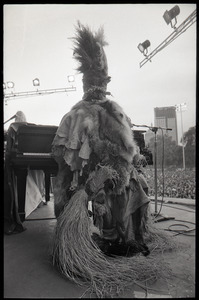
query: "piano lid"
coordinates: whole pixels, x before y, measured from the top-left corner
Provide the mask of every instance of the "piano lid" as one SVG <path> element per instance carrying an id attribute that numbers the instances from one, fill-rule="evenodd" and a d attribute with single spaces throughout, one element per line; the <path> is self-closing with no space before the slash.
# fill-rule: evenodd
<path id="1" fill-rule="evenodd" d="M 15 132 L 14 136 L 14 150 L 19 153 L 49 153 L 51 152 L 52 142 L 53 140 L 58 127 L 57 126 L 49 125 L 38 125 L 27 123 L 26 124 L 22 123 L 20 125 Z"/>

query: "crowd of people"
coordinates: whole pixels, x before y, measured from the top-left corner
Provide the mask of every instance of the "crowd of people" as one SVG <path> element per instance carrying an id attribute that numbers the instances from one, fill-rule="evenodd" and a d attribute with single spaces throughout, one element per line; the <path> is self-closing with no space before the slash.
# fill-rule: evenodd
<path id="1" fill-rule="evenodd" d="M 158 197 L 165 196 L 163 197 L 180 198 L 195 199 L 195 169 L 184 169 L 186 170 L 178 169 L 165 169 L 164 172 L 164 184 L 163 181 L 163 177 L 162 170 L 158 168 L 157 173 L 157 195 Z M 154 196 L 155 194 L 154 183 L 154 170 L 153 166 L 147 166 L 145 169 L 144 167 L 146 179 L 149 186 L 149 196 Z"/>

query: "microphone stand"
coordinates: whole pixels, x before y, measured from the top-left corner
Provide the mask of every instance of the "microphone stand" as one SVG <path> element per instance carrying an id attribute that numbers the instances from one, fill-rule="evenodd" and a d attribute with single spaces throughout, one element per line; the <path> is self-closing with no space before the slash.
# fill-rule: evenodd
<path id="1" fill-rule="evenodd" d="M 155 198 L 155 215 L 157 215 L 157 134 L 158 128 L 156 127 L 152 127 L 154 128 L 150 128 L 154 133 L 154 182 Z"/>
<path id="2" fill-rule="evenodd" d="M 3 126 L 5 124 L 16 117 L 16 115 L 13 116 L 3 123 Z"/>
<path id="3" fill-rule="evenodd" d="M 163 216 L 160 212 L 158 214 L 157 207 L 157 201 L 158 203 L 157 194 L 157 133 L 158 129 L 165 130 L 171 130 L 169 131 L 173 130 L 170 128 L 156 127 L 144 125 L 140 125 L 130 124 L 133 126 L 140 127 L 144 127 L 148 128 L 153 132 L 154 132 L 154 168 L 154 181 L 155 199 L 155 212 L 151 215 L 154 216 L 155 222 L 162 222 L 160 221 L 175 219 L 174 217 Z M 159 217 L 158 219 L 156 218 Z"/>

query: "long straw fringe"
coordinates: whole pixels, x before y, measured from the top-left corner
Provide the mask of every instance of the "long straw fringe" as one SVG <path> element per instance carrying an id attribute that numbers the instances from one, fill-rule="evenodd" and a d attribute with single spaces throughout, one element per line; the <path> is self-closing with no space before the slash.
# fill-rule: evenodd
<path id="1" fill-rule="evenodd" d="M 176 248 L 175 242 L 165 233 L 161 232 L 153 226 L 149 219 L 146 235 L 147 244 L 152 253 L 146 257 L 140 254 L 133 257 L 106 257 L 97 246 L 92 239 L 91 225 L 91 221 L 88 215 L 87 205 L 88 197 L 83 189 L 76 192 L 57 219 L 52 248 L 52 254 L 53 264 L 56 265 L 65 276 L 79 285 L 89 287 L 90 293 L 95 293 L 98 298 L 111 297 L 118 295 L 135 284 L 147 280 L 155 280 L 158 278 L 168 276 L 171 272 L 168 264 L 164 261 L 163 256 L 157 256 L 157 252 L 162 252 Z"/>

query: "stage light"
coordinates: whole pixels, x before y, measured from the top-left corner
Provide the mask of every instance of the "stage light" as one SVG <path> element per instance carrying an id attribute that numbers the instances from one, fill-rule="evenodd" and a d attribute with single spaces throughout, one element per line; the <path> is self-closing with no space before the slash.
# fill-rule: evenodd
<path id="1" fill-rule="evenodd" d="M 70 76 L 67 76 L 69 84 L 71 82 L 73 82 L 75 81 L 75 77 L 72 75 L 68 75 Z"/>
<path id="2" fill-rule="evenodd" d="M 166 10 L 163 16 L 164 19 L 168 26 L 168 24 L 171 24 L 171 27 L 174 28 L 175 28 L 175 26 L 177 23 L 177 17 L 176 19 L 177 15 L 181 14 L 180 13 L 180 9 L 178 5 L 175 6 L 171 9 L 168 11 Z M 172 24 L 172 20 L 175 19 L 175 24 Z"/>
<path id="3" fill-rule="evenodd" d="M 149 40 L 148 40 L 144 41 L 144 42 L 139 44 L 138 47 L 139 51 L 145 55 L 147 54 L 148 50 L 147 48 L 151 45 Z"/>
<path id="4" fill-rule="evenodd" d="M 9 81 L 8 83 L 7 81 L 7 87 L 10 88 L 14 88 L 14 82 Z"/>
<path id="5" fill-rule="evenodd" d="M 38 78 L 35 78 L 33 81 L 33 86 L 40 86 L 40 82 Z"/>

